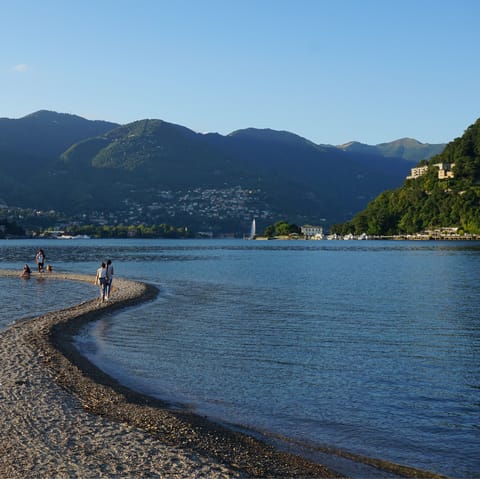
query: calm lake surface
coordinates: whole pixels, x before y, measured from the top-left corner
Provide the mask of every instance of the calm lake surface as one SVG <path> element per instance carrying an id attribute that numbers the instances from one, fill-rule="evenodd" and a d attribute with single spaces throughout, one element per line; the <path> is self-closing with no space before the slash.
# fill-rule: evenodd
<path id="1" fill-rule="evenodd" d="M 146 281 L 159 286 L 160 296 L 151 303 L 123 311 L 92 324 L 77 338 L 79 348 L 105 371 L 131 387 L 218 420 L 269 436 L 287 438 L 315 457 L 319 447 L 329 446 L 463 479 L 480 478 L 480 243 L 434 242 L 178 240 L 25 240 L 0 242 L 0 268 L 21 270 L 26 261 L 33 267 L 36 248 L 42 247 L 56 271 L 90 273 L 93 277 L 100 260 L 112 258 L 116 275 Z M 79 302 L 97 295 L 97 288 L 88 284 L 0 278 L 1 303 L 0 326 L 6 327 L 14 319 Z"/>

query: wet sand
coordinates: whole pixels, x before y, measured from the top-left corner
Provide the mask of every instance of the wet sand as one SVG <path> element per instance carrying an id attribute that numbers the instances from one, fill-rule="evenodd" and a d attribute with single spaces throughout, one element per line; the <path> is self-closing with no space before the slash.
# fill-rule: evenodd
<path id="1" fill-rule="evenodd" d="M 19 322 L 0 333 L 0 478 L 11 479 L 30 477 L 35 478 L 233 478 L 254 477 L 269 478 L 328 478 L 341 476 L 323 466 L 298 456 L 282 452 L 247 435 L 236 432 L 189 412 L 174 410 L 161 401 L 133 392 L 105 374 L 78 353 L 72 342 L 72 337 L 82 326 L 105 313 L 153 299 L 157 294 L 157 288 L 142 283 L 115 278 L 114 291 L 109 302 L 100 304 L 96 298 L 63 310 L 48 313 L 28 321 Z M 71 280 L 93 282 L 93 276 L 52 273 L 44 273 L 43 278 L 50 280 Z M 20 277 L 18 272 L 0 271 L 1 276 Z M 32 281 L 39 274 L 32 273 Z"/>

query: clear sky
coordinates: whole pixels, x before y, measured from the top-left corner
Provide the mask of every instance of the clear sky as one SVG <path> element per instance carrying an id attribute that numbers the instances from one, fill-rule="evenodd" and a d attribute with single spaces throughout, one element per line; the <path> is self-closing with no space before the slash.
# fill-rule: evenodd
<path id="1" fill-rule="evenodd" d="M 89 119 L 99 119 L 125 123 L 146 118 L 158 118 L 202 132 L 215 131 L 225 135 L 237 129 L 252 127 L 290 131 L 318 143 L 339 144 L 354 140 L 373 145 L 409 136 L 428 143 L 448 142 L 459 135 L 480 116 L 480 0 L 28 0 L 0 0 L 0 117 L 18 118 L 40 109 L 77 114 Z"/>

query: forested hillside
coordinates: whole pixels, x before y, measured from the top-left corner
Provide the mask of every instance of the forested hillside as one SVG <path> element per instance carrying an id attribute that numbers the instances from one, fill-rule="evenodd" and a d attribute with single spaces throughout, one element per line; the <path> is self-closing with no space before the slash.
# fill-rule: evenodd
<path id="1" fill-rule="evenodd" d="M 333 227 L 333 231 L 342 234 L 351 233 L 360 234 L 365 232 L 370 235 L 411 234 L 434 228 L 458 228 L 460 232 L 480 234 L 480 119 L 479 119 L 465 131 L 464 135 L 448 144 L 443 152 L 428 161 L 422 161 L 418 166 L 428 166 L 427 171 L 419 177 L 406 180 L 401 188 L 383 192 L 349 222 Z M 450 171 L 453 177 L 442 177 L 442 171 Z"/>
<path id="2" fill-rule="evenodd" d="M 120 126 L 112 123 L 87 120 L 77 116 L 46 111 L 40 111 L 19 119 L 0 119 L 0 213 L 24 226 L 35 227 L 40 219 L 58 224 L 141 224 L 150 225 L 169 224 L 201 231 L 238 234 L 248 231 L 253 217 L 260 229 L 280 219 L 297 224 L 320 224 L 325 227 L 346 220 L 362 209 L 383 190 L 400 186 L 412 164 L 404 158 L 407 152 L 426 146 L 414 141 L 399 140 L 386 145 L 401 153 L 403 157 L 385 156 L 379 148 L 366 145 L 359 151 L 316 144 L 291 132 L 249 128 L 236 131 L 228 135 L 197 133 L 183 126 L 156 119 L 144 119 Z"/>
<path id="3" fill-rule="evenodd" d="M 249 128 L 224 136 L 217 134 L 200 134 L 182 126 L 155 119 L 148 119 L 127 124 L 98 137 L 85 140 L 70 147 L 61 157 L 61 163 L 53 179 L 60 177 L 65 180 L 62 185 L 50 188 L 49 204 L 55 205 L 60 190 L 65 205 L 70 205 L 72 213 L 98 208 L 97 193 L 108 183 L 109 196 L 103 199 L 102 207 L 114 212 L 127 201 L 150 213 L 143 221 L 165 221 L 161 214 L 165 215 L 168 207 L 173 220 L 198 228 L 209 229 L 215 224 L 220 228 L 245 230 L 254 216 L 262 224 L 284 217 L 294 222 L 331 223 L 344 220 L 363 207 L 382 189 L 398 185 L 409 170 L 408 162 L 399 158 L 385 159 L 379 156 L 345 152 L 333 147 L 320 146 L 289 132 Z M 227 202 L 232 202 L 232 207 L 226 211 Z M 191 204 L 180 207 L 184 200 Z M 343 187 L 340 195 L 338 185 Z M 69 178 L 76 179 L 73 185 Z"/>

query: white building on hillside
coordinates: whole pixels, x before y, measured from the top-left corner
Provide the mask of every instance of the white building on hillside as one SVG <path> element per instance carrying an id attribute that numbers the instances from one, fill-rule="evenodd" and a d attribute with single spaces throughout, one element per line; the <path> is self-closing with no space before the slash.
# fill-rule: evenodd
<path id="1" fill-rule="evenodd" d="M 455 165 L 455 163 L 439 163 L 434 165 L 438 167 L 439 171 L 438 172 L 438 178 L 441 179 L 453 178 L 454 176 L 453 169 Z"/>
<path id="2" fill-rule="evenodd" d="M 407 179 L 415 179 L 424 175 L 428 170 L 428 165 L 427 165 L 419 167 L 411 168 L 411 173 L 408 177 L 407 175 Z"/>
<path id="3" fill-rule="evenodd" d="M 445 179 L 454 177 L 453 169 L 456 163 L 438 163 L 434 165 L 438 168 L 438 179 Z M 415 179 L 420 177 L 424 175 L 429 169 L 428 165 L 412 168 L 411 169 L 411 174 L 405 178 L 409 179 Z"/>

